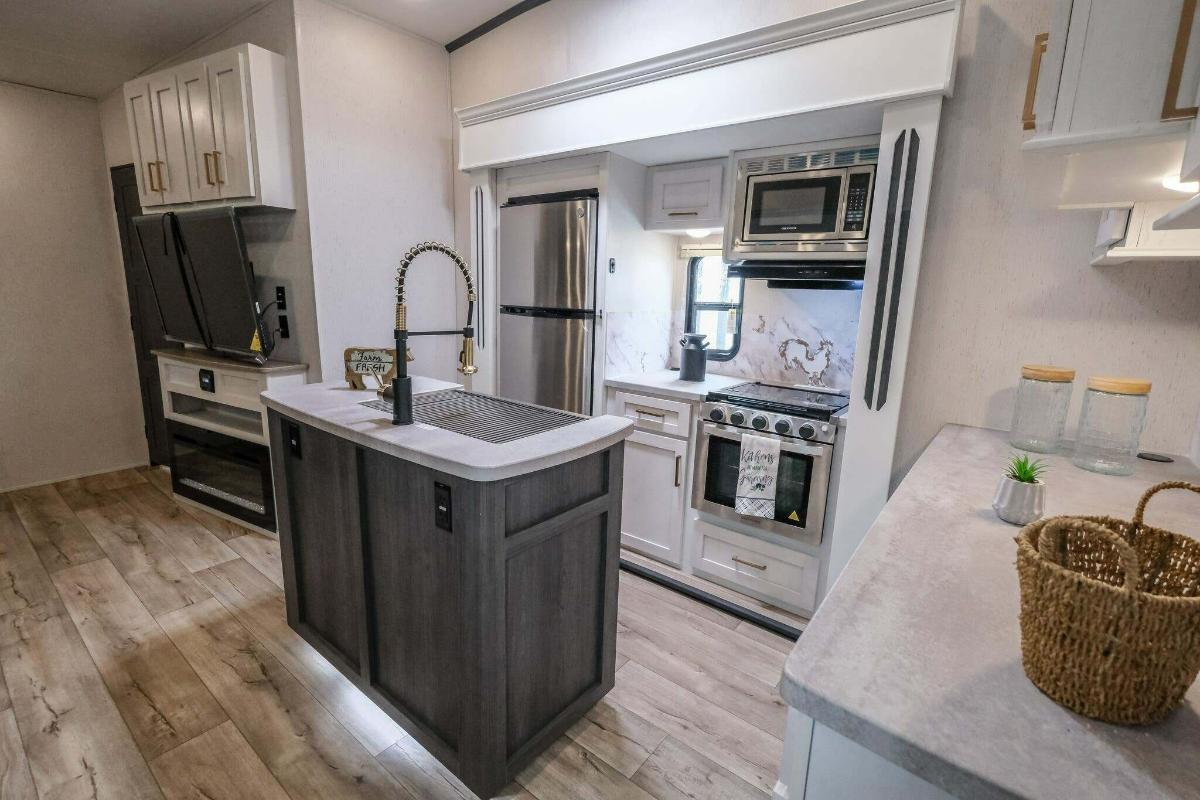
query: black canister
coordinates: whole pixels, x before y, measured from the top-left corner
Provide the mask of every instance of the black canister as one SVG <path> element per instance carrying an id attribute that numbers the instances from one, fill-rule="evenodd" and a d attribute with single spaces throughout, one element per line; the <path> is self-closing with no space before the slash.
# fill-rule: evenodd
<path id="1" fill-rule="evenodd" d="M 705 380 L 707 357 L 707 350 L 706 335 L 698 333 L 685 333 L 680 341 L 681 348 L 680 371 L 679 380 L 700 382 Z"/>

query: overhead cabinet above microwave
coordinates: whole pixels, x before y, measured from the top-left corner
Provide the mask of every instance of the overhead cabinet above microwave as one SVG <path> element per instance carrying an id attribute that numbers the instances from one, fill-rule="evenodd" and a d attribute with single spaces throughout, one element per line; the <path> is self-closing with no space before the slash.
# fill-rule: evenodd
<path id="1" fill-rule="evenodd" d="M 714 159 L 705 161 L 674 164 L 652 167 L 648 170 L 646 179 L 647 189 L 645 230 L 676 231 L 701 229 L 720 229 L 725 223 L 723 201 L 725 194 L 723 181 L 726 159 Z"/>
<path id="2" fill-rule="evenodd" d="M 284 57 L 250 44 L 246 44 L 130 81 L 124 87 L 125 106 L 142 208 L 149 209 L 224 204 L 294 208 L 289 111 Z"/>

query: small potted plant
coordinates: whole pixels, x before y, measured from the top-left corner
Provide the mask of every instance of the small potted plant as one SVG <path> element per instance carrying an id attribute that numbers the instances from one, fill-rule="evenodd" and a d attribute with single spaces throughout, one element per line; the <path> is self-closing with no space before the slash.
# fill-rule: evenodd
<path id="1" fill-rule="evenodd" d="M 1001 519 L 1015 525 L 1025 525 L 1043 516 L 1045 485 L 1040 478 L 1047 467 L 1041 459 L 1031 460 L 1028 455 L 1014 455 L 1009 462 L 1006 473 L 1001 479 L 992 504 L 995 511 Z"/>

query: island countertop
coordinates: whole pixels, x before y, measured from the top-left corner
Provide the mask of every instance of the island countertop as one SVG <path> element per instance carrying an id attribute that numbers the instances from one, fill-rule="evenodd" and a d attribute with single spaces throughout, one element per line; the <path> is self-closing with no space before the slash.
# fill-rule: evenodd
<path id="1" fill-rule="evenodd" d="M 782 697 L 800 712 L 938 787 L 960 797 L 1197 798 L 1200 794 L 1200 681 L 1191 687 L 1182 706 L 1161 724 L 1145 727 L 1119 727 L 1076 715 L 1044 696 L 1024 675 L 1021 658 L 1015 536 L 1020 530 L 997 519 L 989 505 L 1006 458 L 1013 452 L 1002 432 L 948 425 L 938 434 L 891 498 L 789 656 L 781 685 Z M 1139 461 L 1135 476 L 1102 476 L 1078 469 L 1064 456 L 1048 456 L 1046 514 L 1110 515 L 1128 519 L 1145 488 L 1164 480 L 1200 481 L 1200 471 L 1186 459 L 1167 464 Z M 1200 514 L 1194 494 L 1164 491 L 1149 504 L 1148 523 L 1194 536 L 1200 534 Z"/>
<path id="2" fill-rule="evenodd" d="M 344 381 L 338 380 L 264 392 L 261 397 L 268 407 L 298 421 L 359 444 L 417 464 L 474 481 L 494 481 L 529 473 L 568 462 L 605 449 L 625 438 L 632 428 L 632 422 L 621 417 L 607 415 L 588 418 L 579 422 L 502 444 L 491 443 L 419 422 L 404 426 L 394 426 L 385 412 L 364 406 L 361 402 L 378 399 L 374 390 L 359 391 L 349 388 Z M 413 375 L 413 395 L 462 387 L 458 384 Z"/>

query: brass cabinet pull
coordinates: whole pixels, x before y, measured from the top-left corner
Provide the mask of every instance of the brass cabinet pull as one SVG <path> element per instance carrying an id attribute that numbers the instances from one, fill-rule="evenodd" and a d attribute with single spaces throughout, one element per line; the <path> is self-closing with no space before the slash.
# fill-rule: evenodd
<path id="1" fill-rule="evenodd" d="M 203 155 L 206 180 L 207 184 L 211 186 L 215 184 L 212 177 L 210 160 L 212 157 L 212 153 L 206 152 Z"/>
<path id="2" fill-rule="evenodd" d="M 676 454 L 675 461 L 675 473 L 674 486 L 677 487 L 681 486 L 681 464 L 682 456 Z"/>
<path id="3" fill-rule="evenodd" d="M 168 190 L 165 184 L 163 170 L 164 162 L 160 160 L 155 162 L 158 182 L 159 191 L 164 192 Z"/>
<path id="4" fill-rule="evenodd" d="M 154 168 L 155 162 L 151 161 L 152 162 L 146 162 L 146 176 L 150 191 L 154 192 L 161 191 L 155 183 L 154 174 Z"/>
<path id="5" fill-rule="evenodd" d="M 1187 55 L 1192 27 L 1198 0 L 1183 0 L 1173 53 L 1168 75 L 1161 116 L 1163 121 L 1196 117 L 1198 110 L 1196 106 L 1181 107 L 1177 105 L 1185 61 Z"/>
<path id="6" fill-rule="evenodd" d="M 668 212 L 667 216 L 672 217 L 694 217 L 699 215 L 699 212 L 695 211 L 688 211 L 684 212 Z"/>
<path id="7" fill-rule="evenodd" d="M 216 184 L 221 186 L 225 182 L 221 175 L 220 159 L 221 153 L 215 149 L 212 153 L 214 162 L 214 175 Z"/>
<path id="8" fill-rule="evenodd" d="M 1028 80 L 1022 116 L 1023 130 L 1034 130 L 1036 126 L 1034 107 L 1042 59 L 1047 49 L 1049 33 L 1040 33 L 1035 36 Z"/>
<path id="9" fill-rule="evenodd" d="M 661 420 L 665 418 L 665 413 L 656 412 L 650 411 L 643 409 L 636 409 L 636 413 L 640 416 L 644 416 L 657 418 Z"/>
<path id="10" fill-rule="evenodd" d="M 737 563 L 757 570 L 764 571 L 768 568 L 766 565 L 756 563 L 745 560 L 736 555 L 732 556 L 732 560 Z"/>

